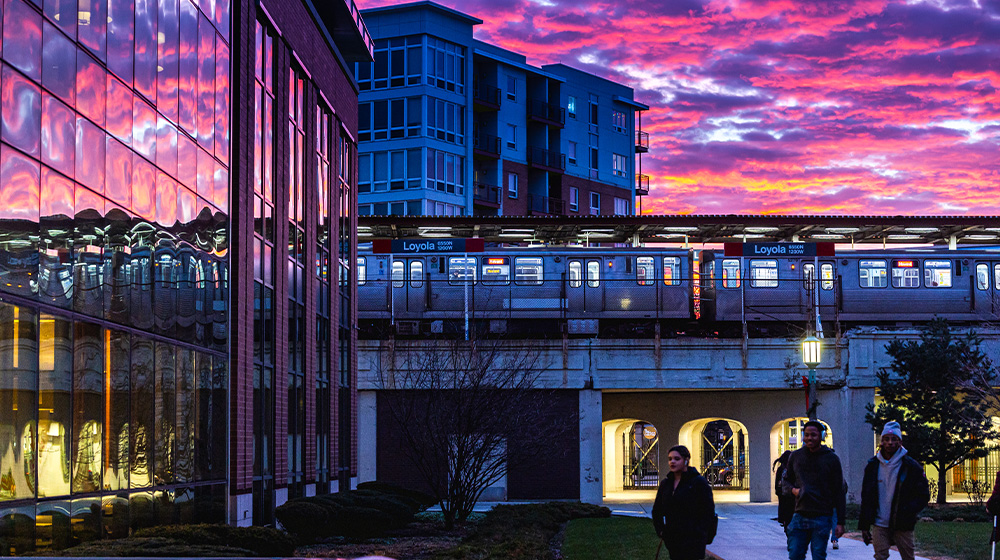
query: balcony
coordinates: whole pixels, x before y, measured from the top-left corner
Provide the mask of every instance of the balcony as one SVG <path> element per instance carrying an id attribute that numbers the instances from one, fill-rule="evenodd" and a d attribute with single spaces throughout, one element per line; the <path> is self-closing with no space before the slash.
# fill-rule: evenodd
<path id="1" fill-rule="evenodd" d="M 533 99 L 528 99 L 528 113 L 529 119 L 546 124 L 550 126 L 556 126 L 562 128 L 565 124 L 565 109 L 556 104 L 551 104 L 541 100 Z"/>
<path id="2" fill-rule="evenodd" d="M 561 199 L 541 196 L 536 196 L 529 194 L 527 199 L 529 215 L 547 215 L 556 216 L 565 215 L 565 201 Z"/>
<path id="3" fill-rule="evenodd" d="M 635 153 L 645 153 L 649 151 L 649 133 L 641 130 L 636 132 L 636 136 Z"/>
<path id="4" fill-rule="evenodd" d="M 501 140 L 499 137 L 485 133 L 476 131 L 474 133 L 473 140 L 474 156 L 481 156 L 493 159 L 499 159 L 501 151 Z"/>
<path id="5" fill-rule="evenodd" d="M 492 184 L 478 182 L 474 182 L 473 187 L 474 204 L 495 208 L 500 208 L 500 187 Z"/>
<path id="6" fill-rule="evenodd" d="M 645 196 L 649 194 L 649 188 L 650 176 L 645 174 L 637 174 L 636 177 L 636 196 Z"/>
<path id="7" fill-rule="evenodd" d="M 564 173 L 566 168 L 566 155 L 559 152 L 546 150 L 538 147 L 528 146 L 527 157 L 529 165 L 546 171 L 558 173 Z"/>
<path id="8" fill-rule="evenodd" d="M 501 90 L 493 86 L 475 81 L 473 85 L 473 93 L 474 107 L 477 111 L 480 110 L 495 111 L 500 109 L 501 105 Z"/>

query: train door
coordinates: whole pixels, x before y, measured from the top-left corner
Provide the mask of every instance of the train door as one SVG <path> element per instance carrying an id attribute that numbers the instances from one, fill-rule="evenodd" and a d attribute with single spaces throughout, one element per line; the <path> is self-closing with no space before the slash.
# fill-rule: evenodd
<path id="1" fill-rule="evenodd" d="M 407 313 L 423 313 L 426 309 L 425 293 L 426 271 L 423 258 L 397 257 L 391 262 L 390 273 L 392 296 L 392 310 L 395 315 Z"/>
<path id="2" fill-rule="evenodd" d="M 803 288 L 800 292 L 802 309 L 808 312 L 813 310 L 813 307 L 818 300 L 821 316 L 825 315 L 830 319 L 836 309 L 836 266 L 834 261 L 819 261 L 820 268 L 818 278 L 815 269 L 815 262 L 803 261 L 802 268 Z"/>
<path id="3" fill-rule="evenodd" d="M 975 312 L 979 317 L 989 320 L 995 320 L 1000 317 L 1000 259 L 991 261 L 977 261 L 975 265 Z"/>
<path id="4" fill-rule="evenodd" d="M 568 311 L 572 313 L 594 313 L 602 310 L 602 291 L 601 264 L 600 259 L 571 259 L 567 265 L 567 288 Z"/>

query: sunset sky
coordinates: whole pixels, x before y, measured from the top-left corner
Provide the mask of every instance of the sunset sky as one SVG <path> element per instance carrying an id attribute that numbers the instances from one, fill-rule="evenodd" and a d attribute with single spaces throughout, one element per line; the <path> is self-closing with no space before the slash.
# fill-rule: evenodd
<path id="1" fill-rule="evenodd" d="M 651 134 L 651 150 L 643 158 L 643 172 L 651 175 L 650 195 L 644 199 L 642 213 L 919 214 L 1000 214 L 1000 4 L 1000 0 L 852 1 L 816 0 L 441 0 L 437 2 L 484 20 L 475 33 L 477 38 L 526 55 L 532 65 L 562 62 L 635 88 L 635 99 L 652 107 L 643 117 L 643 129 Z M 362 9 L 397 3 L 384 0 L 358 0 Z"/>

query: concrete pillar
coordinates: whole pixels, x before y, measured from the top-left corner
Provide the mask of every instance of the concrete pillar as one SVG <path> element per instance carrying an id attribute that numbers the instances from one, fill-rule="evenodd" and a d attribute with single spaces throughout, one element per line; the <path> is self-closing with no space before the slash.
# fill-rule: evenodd
<path id="1" fill-rule="evenodd" d="M 375 391 L 358 391 L 358 474 L 357 481 L 364 482 L 377 480 L 377 403 Z"/>
<path id="2" fill-rule="evenodd" d="M 827 418 L 833 432 L 833 445 L 841 462 L 848 488 L 848 501 L 860 502 L 860 493 L 865 464 L 874 454 L 874 440 L 872 428 L 864 421 L 867 404 L 874 402 L 874 388 L 856 388 L 845 386 L 839 390 L 826 392 L 819 398 L 824 404 L 821 408 L 829 405 Z M 836 407 L 836 411 L 829 410 Z"/>
<path id="3" fill-rule="evenodd" d="M 771 471 L 771 443 L 770 436 L 773 420 L 767 410 L 760 410 L 755 414 L 751 414 L 744 422 L 748 432 L 749 442 L 749 501 L 754 502 L 770 502 L 773 495 L 773 475 Z"/>
<path id="4" fill-rule="evenodd" d="M 579 395 L 579 444 L 580 478 L 580 501 L 588 503 L 600 503 L 603 497 L 602 428 L 602 393 L 598 390 L 580 390 Z"/>

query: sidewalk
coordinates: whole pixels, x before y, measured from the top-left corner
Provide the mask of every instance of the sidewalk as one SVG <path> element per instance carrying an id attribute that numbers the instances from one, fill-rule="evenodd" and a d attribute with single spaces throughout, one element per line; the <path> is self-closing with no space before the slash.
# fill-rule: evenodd
<path id="1" fill-rule="evenodd" d="M 716 503 L 716 510 L 720 518 L 718 534 L 708 550 L 723 560 L 781 560 L 787 558 L 786 538 L 780 525 L 772 519 L 777 516 L 777 505 L 765 503 Z M 874 550 L 857 539 L 841 538 L 839 551 L 828 547 L 828 560 L 872 560 Z M 604 504 L 615 515 L 649 517 L 652 506 L 651 502 L 627 502 L 606 500 Z M 889 559 L 900 560 L 899 553 L 893 550 Z M 928 560 L 921 556 L 916 560 Z"/>

